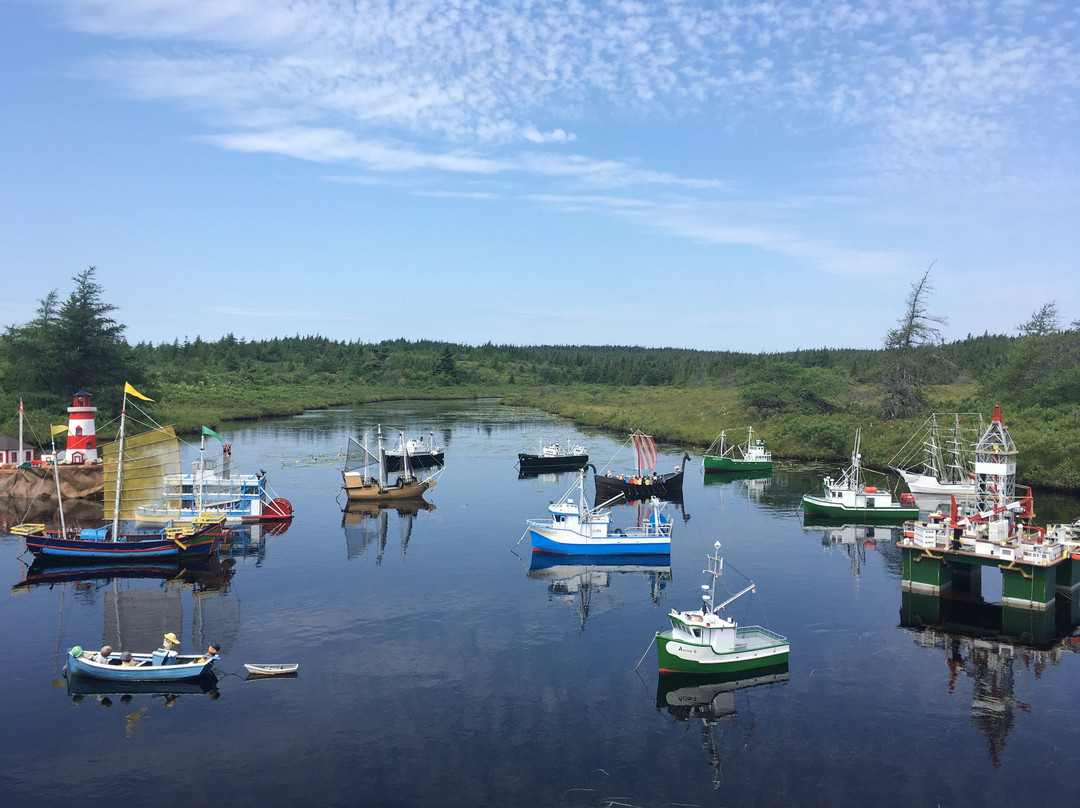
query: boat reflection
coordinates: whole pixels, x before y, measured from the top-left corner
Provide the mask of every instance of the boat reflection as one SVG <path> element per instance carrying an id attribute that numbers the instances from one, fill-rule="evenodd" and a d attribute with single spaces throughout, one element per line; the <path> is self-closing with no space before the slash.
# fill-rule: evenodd
<path id="1" fill-rule="evenodd" d="M 858 578 L 866 561 L 868 552 L 878 552 L 887 557 L 890 567 L 900 556 L 896 550 L 896 543 L 901 536 L 902 527 L 894 525 L 859 525 L 812 522 L 808 515 L 803 525 L 804 533 L 819 534 L 822 546 L 832 549 L 836 548 L 842 550 L 849 560 L 852 575 Z"/>
<path id="2" fill-rule="evenodd" d="M 396 514 L 399 520 L 401 557 L 405 556 L 415 520 L 421 511 L 433 511 L 437 506 L 421 499 L 387 503 L 348 501 L 343 511 L 342 525 L 345 533 L 348 561 L 362 556 L 366 560 L 370 552 L 374 552 L 376 565 L 381 564 L 387 544 L 391 514 Z"/>
<path id="3" fill-rule="evenodd" d="M 138 562 L 132 561 L 122 565 L 110 565 L 97 567 L 84 564 L 68 565 L 38 559 L 23 572 L 23 579 L 12 587 L 12 594 L 18 594 L 40 586 L 52 586 L 69 582 L 90 586 L 137 579 L 157 579 L 167 586 L 171 583 L 188 585 L 196 591 L 214 591 L 227 592 L 234 573 L 234 561 L 230 559 L 219 560 L 216 556 L 206 559 L 198 559 L 194 564 L 183 564 L 166 560 Z"/>
<path id="4" fill-rule="evenodd" d="M 292 519 L 275 522 L 254 523 L 227 528 L 219 546 L 219 555 L 246 562 L 253 561 L 256 566 L 261 566 L 265 560 L 268 548 L 267 540 L 269 536 L 280 535 L 287 531 Z"/>
<path id="5" fill-rule="evenodd" d="M 656 708 L 666 708 L 673 717 L 681 721 L 700 719 L 708 723 L 714 723 L 722 718 L 736 714 L 736 692 L 761 685 L 769 685 L 789 680 L 789 675 L 787 662 L 766 668 L 757 668 L 752 676 L 737 672 L 725 674 L 663 674 L 658 677 Z"/>
<path id="6" fill-rule="evenodd" d="M 66 691 L 74 706 L 81 706 L 89 699 L 95 701 L 104 708 L 111 708 L 119 701 L 119 709 L 123 710 L 126 736 L 131 737 L 139 727 L 141 721 L 152 706 L 172 707 L 180 697 L 205 696 L 212 700 L 219 699 L 218 680 L 215 674 L 211 673 L 197 680 L 172 682 L 130 682 L 122 683 L 79 676 L 68 676 Z"/>
<path id="7" fill-rule="evenodd" d="M 724 675 L 710 674 L 659 674 L 656 697 L 656 709 L 666 709 L 674 720 L 684 723 L 701 719 L 701 747 L 713 769 L 713 788 L 720 788 L 724 755 L 743 746 L 754 727 L 752 718 L 748 724 L 740 724 L 738 717 L 737 695 L 743 697 L 745 706 L 749 707 L 750 691 L 757 689 L 766 690 L 789 679 L 787 662 L 773 667 L 756 669 L 752 676 L 735 672 Z"/>
<path id="8" fill-rule="evenodd" d="M 1058 597 L 1055 609 L 1035 610 L 1008 607 L 983 601 L 978 595 L 946 597 L 904 591 L 902 595 L 900 627 L 912 634 L 915 644 L 930 651 L 940 652 L 947 675 L 948 694 L 953 695 L 965 678 L 971 681 L 971 724 L 984 736 L 990 761 L 995 768 L 999 767 L 1002 751 L 1015 722 L 1015 711 L 1031 712 L 1032 706 L 1016 697 L 1015 687 L 1016 677 L 1029 670 L 1039 679 L 1050 668 L 1060 665 L 1071 644 L 1080 615 L 1072 599 Z"/>
<path id="9" fill-rule="evenodd" d="M 640 575 L 648 581 L 650 599 L 657 606 L 666 596 L 665 589 L 672 579 L 670 555 L 565 556 L 546 553 L 532 553 L 528 577 L 548 582 L 549 600 L 566 602 L 577 610 L 580 630 L 584 630 L 586 621 L 594 607 L 593 595 L 610 587 L 615 575 Z"/>

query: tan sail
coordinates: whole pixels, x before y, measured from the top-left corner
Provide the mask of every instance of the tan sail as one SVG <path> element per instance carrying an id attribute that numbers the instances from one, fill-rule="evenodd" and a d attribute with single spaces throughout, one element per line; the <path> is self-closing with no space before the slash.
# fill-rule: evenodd
<path id="1" fill-rule="evenodd" d="M 161 499 L 165 475 L 181 473 L 179 443 L 173 427 L 169 426 L 130 436 L 125 436 L 123 443 L 124 456 L 119 515 L 121 519 L 135 519 L 135 509 L 140 505 L 153 502 Z M 116 485 L 120 442 L 112 442 L 101 447 L 104 464 L 105 513 L 110 514 L 114 512 L 116 500 Z"/>

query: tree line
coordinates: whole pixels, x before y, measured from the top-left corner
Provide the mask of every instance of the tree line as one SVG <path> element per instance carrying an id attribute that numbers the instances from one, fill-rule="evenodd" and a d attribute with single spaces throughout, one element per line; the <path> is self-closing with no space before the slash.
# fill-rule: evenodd
<path id="1" fill-rule="evenodd" d="M 304 404 L 343 404 L 391 392 L 421 396 L 496 395 L 522 388 L 548 389 L 585 386 L 737 389 L 743 407 L 766 414 L 830 414 L 869 401 L 882 419 L 911 418 L 934 406 L 935 389 L 965 390 L 969 400 L 1074 411 L 1080 398 L 1080 330 L 1076 321 L 1063 329 L 1056 303 L 1045 304 L 1011 335 L 985 333 L 946 344 L 938 329 L 945 321 L 929 310 L 930 269 L 913 285 L 895 326 L 884 335 L 882 349 L 810 348 L 784 352 L 762 353 L 606 345 L 597 346 L 484 344 L 475 346 L 430 340 L 395 339 L 372 343 L 297 335 L 250 341 L 228 334 L 217 340 L 178 338 L 170 342 L 129 344 L 92 266 L 72 278 L 74 288 L 63 302 L 56 290 L 45 295 L 30 323 L 7 326 L 0 338 L 0 427 L 8 433 L 20 397 L 29 409 L 54 411 L 69 404 L 73 392 L 84 389 L 96 394 L 119 389 L 125 380 L 152 389 L 165 388 L 177 402 L 215 401 L 236 408 L 238 417 L 278 413 L 270 402 L 268 411 L 244 409 L 257 398 Z"/>

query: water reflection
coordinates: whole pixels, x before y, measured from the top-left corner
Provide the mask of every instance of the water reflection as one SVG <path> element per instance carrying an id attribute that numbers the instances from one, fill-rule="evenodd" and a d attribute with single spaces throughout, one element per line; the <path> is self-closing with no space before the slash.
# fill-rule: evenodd
<path id="1" fill-rule="evenodd" d="M 841 550 L 849 560 L 853 577 L 858 578 L 866 562 L 868 552 L 878 552 L 899 563 L 899 553 L 896 549 L 896 543 L 902 534 L 899 526 L 834 524 L 817 522 L 806 516 L 803 526 L 804 533 L 819 534 L 821 543 L 825 548 Z"/>
<path id="2" fill-rule="evenodd" d="M 744 746 L 756 727 L 749 709 L 745 711 L 747 720 L 739 721 L 736 695 L 742 695 L 749 704 L 749 691 L 756 688 L 771 690 L 773 685 L 787 681 L 789 676 L 787 663 L 755 671 L 755 675 L 747 676 L 744 672 L 721 675 L 661 674 L 658 679 L 656 698 L 656 709 L 666 709 L 673 719 L 680 722 L 701 721 L 701 747 L 713 771 L 713 789 L 719 788 L 723 771 L 724 756 Z"/>
<path id="3" fill-rule="evenodd" d="M 999 767 L 1007 738 L 1014 727 L 1016 710 L 1031 712 L 1031 705 L 1015 698 L 1016 675 L 1030 670 L 1038 680 L 1047 669 L 1061 664 L 1080 617 L 1070 599 L 1058 598 L 1060 607 L 1043 611 L 1007 607 L 985 602 L 979 597 L 941 597 L 904 591 L 902 595 L 901 627 L 913 634 L 916 646 L 941 652 L 947 679 L 948 692 L 953 695 L 964 676 L 972 682 L 970 721 L 985 739 L 989 758 L 995 768 Z"/>
<path id="4" fill-rule="evenodd" d="M 267 552 L 267 536 L 279 535 L 287 530 L 291 520 L 280 523 L 250 524 L 230 528 L 219 544 L 219 555 L 237 561 L 253 561 L 256 566 L 261 566 L 265 560 Z"/>
<path id="5" fill-rule="evenodd" d="M 580 558 L 543 553 L 533 553 L 527 574 L 529 578 L 548 581 L 549 600 L 565 602 L 578 614 L 579 630 L 584 630 L 586 621 L 593 609 L 593 597 L 610 587 L 615 575 L 640 575 L 648 581 L 649 598 L 657 606 L 666 596 L 666 586 L 672 579 L 670 555 L 614 556 L 592 556 Z"/>
<path id="6" fill-rule="evenodd" d="M 161 581 L 163 585 L 187 585 L 200 592 L 205 591 L 227 592 L 234 573 L 234 562 L 228 559 L 223 560 L 213 557 L 182 565 L 175 560 L 143 561 L 133 561 L 120 565 L 95 566 L 73 565 L 37 560 L 23 571 L 22 581 L 12 586 L 12 595 L 28 591 L 39 586 L 51 587 L 59 584 L 74 583 L 77 589 L 94 589 L 120 581 L 143 579 L 153 579 Z"/>
<path id="7" fill-rule="evenodd" d="M 391 514 L 395 514 L 399 521 L 400 555 L 405 556 L 415 520 L 420 511 L 432 511 L 437 506 L 422 499 L 418 499 L 392 504 L 349 501 L 343 511 L 342 524 L 345 535 L 348 561 L 362 556 L 366 560 L 372 552 L 377 565 L 381 564 L 387 544 Z"/>

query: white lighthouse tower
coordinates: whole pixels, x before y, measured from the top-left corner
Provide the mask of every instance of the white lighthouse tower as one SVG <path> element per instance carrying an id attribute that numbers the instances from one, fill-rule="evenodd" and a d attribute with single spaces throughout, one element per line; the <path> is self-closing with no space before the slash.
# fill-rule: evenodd
<path id="1" fill-rule="evenodd" d="M 99 459 L 97 447 L 95 419 L 96 407 L 91 406 L 91 395 L 83 390 L 74 394 L 73 406 L 68 407 L 69 418 L 68 425 L 67 450 L 63 455 L 63 461 L 72 464 L 97 463 Z"/>

